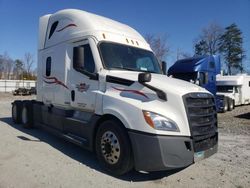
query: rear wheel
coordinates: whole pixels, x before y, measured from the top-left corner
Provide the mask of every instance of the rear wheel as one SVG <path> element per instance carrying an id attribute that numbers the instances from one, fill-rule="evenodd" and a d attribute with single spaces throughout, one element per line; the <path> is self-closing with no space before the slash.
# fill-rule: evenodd
<path id="1" fill-rule="evenodd" d="M 232 111 L 234 108 L 234 104 L 233 99 L 230 99 L 229 97 L 228 102 L 228 111 Z"/>
<path id="2" fill-rule="evenodd" d="M 21 123 L 21 119 L 22 105 L 22 101 L 15 101 L 12 105 L 12 118 L 13 122 L 19 124 Z"/>
<path id="3" fill-rule="evenodd" d="M 119 121 L 115 120 L 108 120 L 104 122 L 103 122 L 98 129 L 96 136 L 96 151 L 97 157 L 99 161 L 103 168 L 113 175 L 121 175 L 126 173 L 132 169 L 133 165 L 133 159 L 131 145 L 126 131 L 123 126 Z"/>
<path id="4" fill-rule="evenodd" d="M 30 101 L 24 101 L 23 104 L 21 116 L 22 123 L 24 128 L 32 128 L 33 126 L 33 111 L 32 102 Z"/>
<path id="5" fill-rule="evenodd" d="M 228 110 L 228 98 L 224 98 L 224 105 L 223 112 L 229 111 Z"/>

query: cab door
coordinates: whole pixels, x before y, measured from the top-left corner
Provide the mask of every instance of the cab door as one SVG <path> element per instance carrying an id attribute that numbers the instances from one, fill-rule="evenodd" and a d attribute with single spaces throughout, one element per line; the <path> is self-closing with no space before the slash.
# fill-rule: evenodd
<path id="1" fill-rule="evenodd" d="M 82 111 L 95 112 L 96 95 L 96 91 L 98 90 L 98 75 L 96 72 L 96 68 L 94 59 L 90 44 L 89 45 L 89 40 L 84 40 L 80 42 L 73 43 L 69 50 L 70 66 L 68 70 L 68 80 L 71 98 L 70 103 L 71 107 L 78 109 Z"/>

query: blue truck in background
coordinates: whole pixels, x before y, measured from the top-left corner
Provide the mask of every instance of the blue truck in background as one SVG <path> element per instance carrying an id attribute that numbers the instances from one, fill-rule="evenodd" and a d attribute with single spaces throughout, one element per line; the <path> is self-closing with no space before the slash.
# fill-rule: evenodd
<path id="1" fill-rule="evenodd" d="M 233 100 L 223 95 L 218 95 L 216 94 L 217 90 L 216 85 L 216 75 L 221 73 L 221 67 L 220 56 L 216 55 L 211 55 L 209 56 L 200 56 L 189 58 L 179 60 L 174 63 L 168 70 L 168 76 L 194 83 L 206 89 L 212 93 L 215 97 L 217 111 L 222 112 L 224 112 L 228 110 L 230 111 L 234 108 L 233 101 Z"/>

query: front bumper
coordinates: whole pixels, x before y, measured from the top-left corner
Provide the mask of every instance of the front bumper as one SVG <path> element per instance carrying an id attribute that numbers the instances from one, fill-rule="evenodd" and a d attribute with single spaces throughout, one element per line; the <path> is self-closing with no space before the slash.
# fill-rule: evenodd
<path id="1" fill-rule="evenodd" d="M 135 166 L 136 170 L 141 171 L 155 171 L 168 170 L 186 167 L 201 159 L 206 158 L 212 155 L 217 152 L 217 143 L 211 148 L 205 151 L 200 152 L 196 154 L 194 152 L 193 143 L 191 137 L 171 136 L 167 136 L 153 135 L 145 133 L 139 132 L 129 131 L 129 135 L 131 142 L 133 150 Z"/>

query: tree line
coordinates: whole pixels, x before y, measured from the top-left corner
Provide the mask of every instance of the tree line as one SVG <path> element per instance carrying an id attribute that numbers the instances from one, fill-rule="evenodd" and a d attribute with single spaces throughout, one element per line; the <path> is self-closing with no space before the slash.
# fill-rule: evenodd
<path id="1" fill-rule="evenodd" d="M 36 72 L 33 66 L 34 66 L 34 58 L 32 54 L 28 52 L 24 54 L 24 56 L 23 60 L 19 59 L 14 60 L 9 56 L 7 52 L 5 52 L 2 56 L 0 53 L 0 79 L 4 79 L 15 80 L 17 79 L 20 80 L 24 79 L 29 80 L 36 80 Z"/>
<path id="2" fill-rule="evenodd" d="M 222 55 L 223 58 L 228 70 L 228 74 L 231 75 L 232 73 L 232 69 L 234 69 L 242 73 L 245 69 L 244 64 L 243 66 L 243 61 L 246 57 L 244 48 L 243 47 L 243 37 L 242 32 L 235 23 L 232 24 L 224 28 L 223 29 L 220 25 L 213 23 L 203 29 L 201 34 L 198 39 L 194 45 L 195 51 L 195 55 L 213 55 L 218 54 Z"/>
<path id="3" fill-rule="evenodd" d="M 194 41 L 194 51 L 193 55 L 185 52 L 178 48 L 176 54 L 176 59 L 188 58 L 188 57 L 208 55 L 221 55 L 223 61 L 226 65 L 228 74 L 231 75 L 233 70 L 236 72 L 241 72 L 241 73 L 245 71 L 247 65 L 243 65 L 243 61 L 246 57 L 245 51 L 243 47 L 243 36 L 242 32 L 235 23 L 232 24 L 224 28 L 218 24 L 214 23 L 210 23 L 207 27 L 203 28 L 200 35 Z M 146 40 L 150 45 L 152 49 L 157 57 L 159 61 L 163 61 L 167 56 L 169 56 L 171 51 L 169 43 L 167 41 L 165 36 L 147 34 L 145 37 Z"/>

